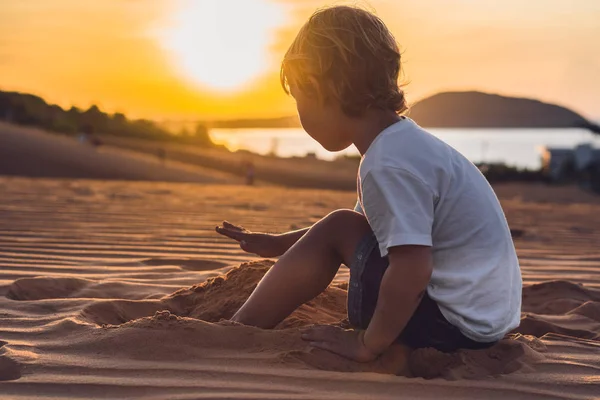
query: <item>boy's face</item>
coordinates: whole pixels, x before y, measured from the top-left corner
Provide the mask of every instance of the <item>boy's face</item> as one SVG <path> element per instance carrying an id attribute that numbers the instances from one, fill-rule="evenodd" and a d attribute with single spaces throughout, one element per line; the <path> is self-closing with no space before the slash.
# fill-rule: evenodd
<path id="1" fill-rule="evenodd" d="M 307 96 L 299 90 L 292 87 L 290 91 L 296 102 L 298 112 L 302 126 L 307 133 L 324 147 L 327 151 L 340 151 L 353 144 L 347 127 L 350 122 L 348 117 L 344 114 L 339 106 L 335 104 L 325 103 L 316 98 Z"/>

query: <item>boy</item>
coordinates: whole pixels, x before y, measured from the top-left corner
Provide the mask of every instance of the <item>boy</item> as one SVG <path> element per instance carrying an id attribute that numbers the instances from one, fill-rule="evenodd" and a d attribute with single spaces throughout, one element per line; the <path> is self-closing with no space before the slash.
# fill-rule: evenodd
<path id="1" fill-rule="evenodd" d="M 461 348 L 476 349 L 489 347 L 518 325 L 521 305 L 521 278 L 519 265 L 505 217 L 494 192 L 476 167 L 455 150 L 400 114 L 407 109 L 404 95 L 397 82 L 400 69 L 400 53 L 394 38 L 380 19 L 364 10 L 339 5 L 316 12 L 302 28 L 283 59 L 280 78 L 285 91 L 294 97 L 303 128 L 327 150 L 338 151 L 354 144 L 362 155 L 358 176 L 358 203 L 355 210 L 337 210 L 309 228 L 280 235 L 256 234 L 229 223 L 217 228 L 218 232 L 239 241 L 242 249 L 265 257 L 282 256 L 231 320 L 264 328 L 273 328 L 298 307 L 321 293 L 330 283 L 342 263 L 350 267 L 348 299 L 348 317 L 355 330 L 326 326 L 310 328 L 302 336 L 313 345 L 360 362 L 372 361 L 398 340 L 414 348 L 431 347 L 447 352 Z"/>

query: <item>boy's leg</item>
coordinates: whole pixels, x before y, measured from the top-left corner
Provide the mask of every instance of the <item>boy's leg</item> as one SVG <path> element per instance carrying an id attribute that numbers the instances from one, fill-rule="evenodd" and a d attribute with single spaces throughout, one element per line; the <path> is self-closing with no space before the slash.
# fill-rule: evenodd
<path id="1" fill-rule="evenodd" d="M 264 277 L 246 302 L 230 320 L 263 328 L 273 328 L 301 305 L 315 297 L 327 288 L 342 263 L 350 265 L 357 244 L 371 230 L 364 216 L 351 210 L 338 210 L 328 215 L 317 223 L 293 246 L 280 258 Z"/>

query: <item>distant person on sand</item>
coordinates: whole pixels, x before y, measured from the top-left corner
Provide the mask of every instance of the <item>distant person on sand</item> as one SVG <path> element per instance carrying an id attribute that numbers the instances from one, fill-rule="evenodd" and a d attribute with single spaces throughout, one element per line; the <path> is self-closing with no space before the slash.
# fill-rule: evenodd
<path id="1" fill-rule="evenodd" d="M 80 127 L 80 134 L 78 138 L 80 143 L 85 145 L 90 144 L 90 139 L 93 134 L 93 130 L 94 131 L 92 126 L 88 124 L 86 124 Z"/>
<path id="2" fill-rule="evenodd" d="M 81 134 L 79 139 L 82 144 L 90 143 L 95 149 L 103 144 L 101 140 L 95 135 L 93 126 L 89 124 L 81 126 Z"/>
<path id="3" fill-rule="evenodd" d="M 508 225 L 497 197 L 479 170 L 461 154 L 402 114 L 407 108 L 404 94 L 398 83 L 401 55 L 395 39 L 378 17 L 360 8 L 338 6 L 317 11 L 301 29 L 284 58 L 281 73 L 283 89 L 294 97 L 304 130 L 328 151 L 341 151 L 353 143 L 362 155 L 358 176 L 358 201 L 355 209 L 334 211 L 309 228 L 277 235 L 254 233 L 226 222 L 216 231 L 239 242 L 243 250 L 266 257 L 281 256 L 231 321 L 272 329 L 302 304 L 319 295 L 331 282 L 342 263 L 349 267 L 348 318 L 354 329 L 346 330 L 332 326 L 317 326 L 305 330 L 302 337 L 312 345 L 360 362 L 372 361 L 397 342 L 415 348 L 432 347 L 444 352 L 491 347 L 519 324 L 521 304 L 521 273 Z"/>
<path id="4" fill-rule="evenodd" d="M 82 144 L 86 145 L 88 142 L 88 134 L 84 132 L 82 132 L 78 137 L 79 142 Z"/>

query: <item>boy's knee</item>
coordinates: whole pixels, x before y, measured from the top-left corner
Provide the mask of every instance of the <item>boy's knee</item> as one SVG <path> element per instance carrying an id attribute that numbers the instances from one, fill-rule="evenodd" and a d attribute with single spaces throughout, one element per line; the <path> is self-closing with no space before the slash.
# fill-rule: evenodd
<path id="1" fill-rule="evenodd" d="M 358 232 L 363 234 L 370 231 L 370 227 L 365 217 L 361 214 L 349 209 L 341 209 L 332 212 L 323 219 L 323 223 L 329 228 L 341 233 L 346 232 Z"/>
<path id="2" fill-rule="evenodd" d="M 340 258 L 341 262 L 349 266 L 356 248 L 364 236 L 372 232 L 367 220 L 363 215 L 352 210 L 338 210 L 329 214 L 322 220 L 323 226 L 322 237 L 326 243 L 332 247 Z"/>

